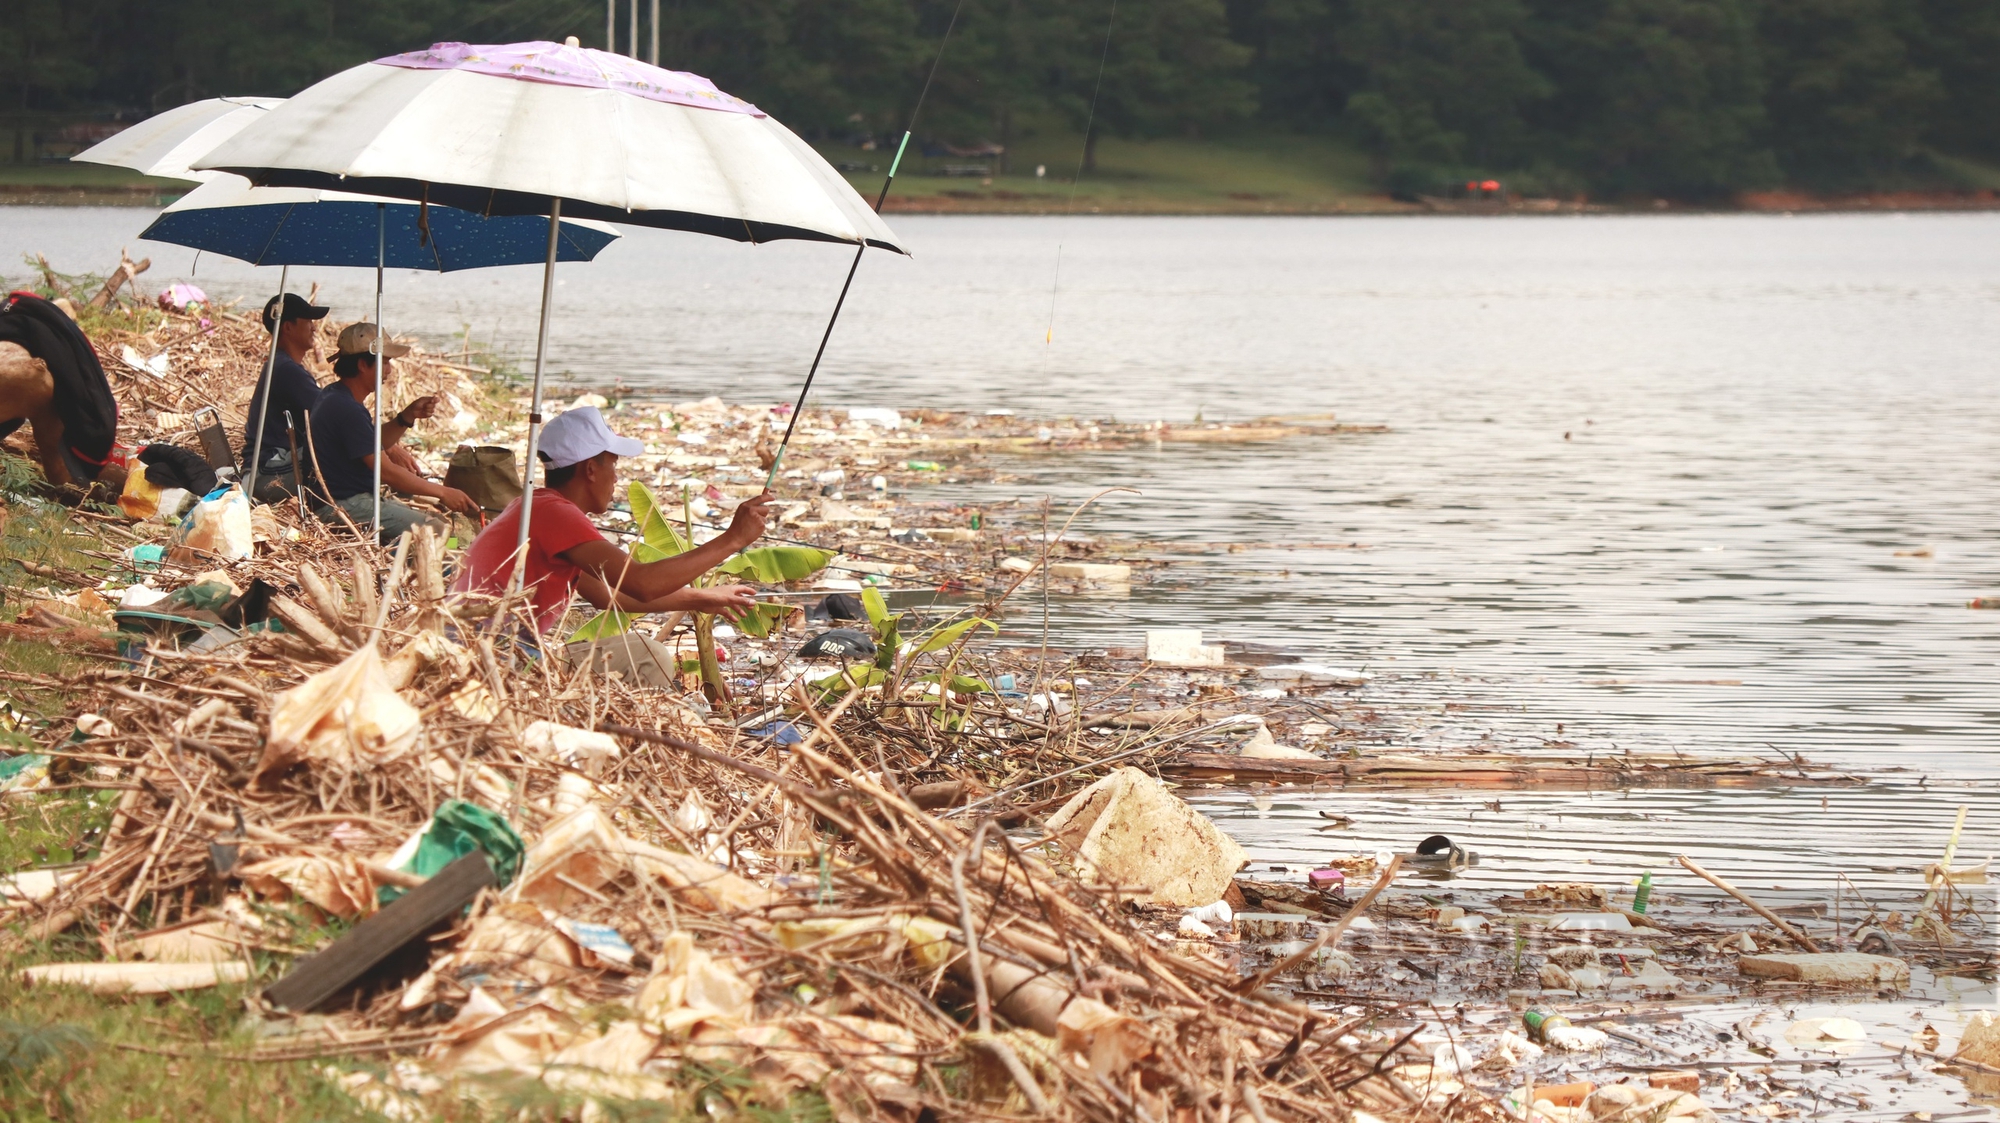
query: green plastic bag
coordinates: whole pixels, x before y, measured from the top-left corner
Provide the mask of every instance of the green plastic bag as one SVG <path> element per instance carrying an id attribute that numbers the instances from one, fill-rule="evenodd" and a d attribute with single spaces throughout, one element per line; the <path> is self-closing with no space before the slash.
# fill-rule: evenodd
<path id="1" fill-rule="evenodd" d="M 0 758 L 0 793 L 15 788 L 27 789 L 47 777 L 50 757 L 36 753 L 23 753 L 10 757 Z"/>
<path id="2" fill-rule="evenodd" d="M 499 814 L 463 800 L 448 800 L 438 808 L 411 859 L 400 867 L 401 871 L 427 877 L 434 876 L 452 862 L 476 850 L 483 850 L 494 870 L 497 883 L 504 887 L 519 874 L 525 850 L 525 843 Z M 408 892 L 400 887 L 384 886 L 378 890 L 378 903 L 386 904 Z"/>

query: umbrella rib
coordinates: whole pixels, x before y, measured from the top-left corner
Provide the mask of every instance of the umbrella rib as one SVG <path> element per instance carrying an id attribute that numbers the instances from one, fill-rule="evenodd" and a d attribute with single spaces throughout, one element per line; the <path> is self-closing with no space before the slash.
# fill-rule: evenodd
<path id="1" fill-rule="evenodd" d="M 263 247 L 259 250 L 257 258 L 253 264 L 260 265 L 266 264 L 264 258 L 271 250 L 277 239 L 279 233 L 288 221 L 294 208 L 298 204 L 284 204 L 284 210 L 279 220 L 273 227 L 271 233 Z"/>

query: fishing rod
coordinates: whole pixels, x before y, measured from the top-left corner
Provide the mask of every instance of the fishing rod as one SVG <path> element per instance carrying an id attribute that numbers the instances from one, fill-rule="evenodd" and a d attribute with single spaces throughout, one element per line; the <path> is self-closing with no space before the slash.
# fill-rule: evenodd
<path id="1" fill-rule="evenodd" d="M 793 410 L 767 475 L 765 490 L 770 491 L 781 468 L 783 456 L 802 412 L 836 323 L 867 245 L 864 238 L 857 249 Z M 884 182 L 873 204 L 873 211 L 879 215 L 890 190 L 928 93 L 933 83 L 951 34 L 961 11 L 964 0 L 958 0 L 940 42 L 939 47 Z"/>

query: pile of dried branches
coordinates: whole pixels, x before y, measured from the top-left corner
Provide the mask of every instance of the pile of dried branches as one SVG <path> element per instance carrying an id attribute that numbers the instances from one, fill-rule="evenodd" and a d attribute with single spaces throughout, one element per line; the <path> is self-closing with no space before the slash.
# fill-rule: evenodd
<path id="1" fill-rule="evenodd" d="M 90 671 L 58 685 L 85 697 L 84 715 L 49 732 L 53 787 L 121 793 L 99 854 L 9 917 L 33 940 L 81 929 L 112 956 L 170 958 L 192 938 L 280 970 L 328 941 L 326 924 L 375 913 L 385 886 L 406 890 L 424 879 L 392 866 L 392 854 L 449 800 L 462 799 L 501 815 L 527 843 L 520 872 L 424 949 L 426 961 L 342 992 L 344 1031 L 273 1040 L 273 1058 L 371 1048 L 423 1056 L 422 1075 L 373 1089 L 384 1098 L 432 1094 L 508 1069 L 580 1094 L 632 1098 L 689 1095 L 672 1077 L 692 1064 L 745 1069 L 773 1099 L 816 1088 L 845 1116 L 1041 1114 L 1072 1119 L 1267 1119 L 1483 1117 L 1483 1102 L 1433 1107 L 1387 1072 L 1394 1058 L 1339 1042 L 1350 1027 L 1248 984 L 1235 968 L 1143 931 L 1126 906 L 1132 889 L 1083 884 L 976 814 L 948 822 L 919 807 L 909 790 L 919 736 L 888 737 L 882 708 L 822 707 L 802 688 L 791 701 L 808 737 L 790 748 L 739 737 L 674 696 L 522 655 L 490 625 L 518 614 L 520 603 L 446 593 L 435 542 L 415 534 L 392 556 L 310 533 L 237 568 L 277 586 L 271 611 L 285 626 L 203 655 L 155 644 L 133 669 Z M 417 715 L 414 735 L 400 735 L 359 702 L 306 740 L 285 732 L 301 699 L 347 668 L 373 661 L 372 691 Z M 609 925 L 632 951 L 627 959 L 594 955 L 575 925 Z M 581 1014 L 616 1009 L 608 1029 Z"/>

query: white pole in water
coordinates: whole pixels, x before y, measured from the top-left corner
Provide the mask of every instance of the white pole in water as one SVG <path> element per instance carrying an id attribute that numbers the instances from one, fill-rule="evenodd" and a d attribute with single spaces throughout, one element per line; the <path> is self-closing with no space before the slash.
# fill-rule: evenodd
<path id="1" fill-rule="evenodd" d="M 277 309 L 273 324 L 270 349 L 262 383 L 262 408 L 258 415 L 255 435 L 247 458 L 249 462 L 245 479 L 245 497 L 253 502 L 267 421 L 271 406 L 271 390 L 278 347 L 278 337 L 283 326 L 284 296 L 288 287 L 289 265 L 281 266 L 281 278 Z"/>
<path id="2" fill-rule="evenodd" d="M 629 50 L 630 56 L 636 60 L 639 56 L 640 12 L 640 0 L 631 0 L 630 33 Z"/>
<path id="3" fill-rule="evenodd" d="M 660 21 L 660 0 L 651 0 L 650 18 L 651 22 L 649 49 L 649 61 L 652 65 L 659 66 Z"/>
<path id="4" fill-rule="evenodd" d="M 382 304 L 384 267 L 386 259 L 386 204 L 378 203 L 378 263 L 376 273 L 375 302 L 374 375 L 375 379 L 374 440 L 374 455 L 372 459 L 373 485 L 373 512 L 371 531 L 379 542 L 381 527 L 381 467 L 383 451 L 382 429 L 383 391 L 383 349 Z"/>
<path id="5" fill-rule="evenodd" d="M 521 502 L 514 573 L 509 589 L 517 588 L 524 574 L 527 542 L 529 535 L 535 472 L 538 460 L 545 368 L 552 300 L 552 294 L 561 220 L 561 201 L 559 197 L 551 197 L 545 269 L 531 399 L 523 492 Z"/>
<path id="6" fill-rule="evenodd" d="M 616 0 L 606 0 L 606 43 L 605 50 L 610 53 L 616 53 Z"/>

